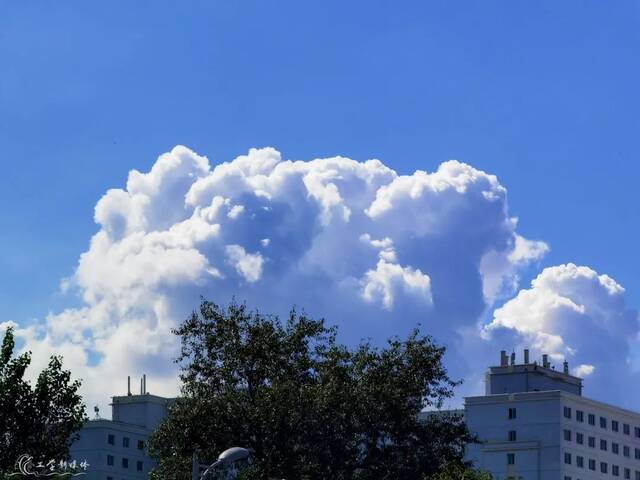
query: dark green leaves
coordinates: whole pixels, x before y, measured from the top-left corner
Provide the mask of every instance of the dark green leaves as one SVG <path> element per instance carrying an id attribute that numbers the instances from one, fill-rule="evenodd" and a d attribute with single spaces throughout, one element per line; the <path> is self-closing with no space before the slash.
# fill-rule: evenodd
<path id="1" fill-rule="evenodd" d="M 193 454 L 203 462 L 212 462 L 220 452 L 234 445 L 252 449 L 256 463 L 247 478 L 264 479 L 404 480 L 426 478 L 445 469 L 464 468 L 462 457 L 465 444 L 470 438 L 461 417 L 439 416 L 420 422 L 418 413 L 426 406 L 440 406 L 444 399 L 452 396 L 456 383 L 450 380 L 442 364 L 445 349 L 416 330 L 405 340 L 391 339 L 384 348 L 377 348 L 366 342 L 351 350 L 337 342 L 335 329 L 327 328 L 322 320 L 314 320 L 293 310 L 286 321 L 247 310 L 246 306 L 233 303 L 226 309 L 204 300 L 199 309 L 175 331 L 183 343 L 178 361 L 182 369 L 183 395 L 175 404 L 168 419 L 160 426 L 150 442 L 151 451 L 160 462 L 155 478 L 189 479 Z"/>
<path id="2" fill-rule="evenodd" d="M 81 427 L 86 418 L 84 406 L 78 392 L 80 385 L 79 381 L 71 382 L 69 372 L 63 369 L 61 357 L 51 357 L 48 367 L 40 373 L 34 389 L 23 377 L 31 359 L 29 352 L 13 357 L 14 344 L 13 329 L 8 328 L 5 334 L 0 355 L 0 433 L 0 473 L 13 471 L 14 465 L 19 456 L 23 454 L 30 454 L 37 460 L 62 459 L 68 457 L 68 449 L 74 435 Z"/>

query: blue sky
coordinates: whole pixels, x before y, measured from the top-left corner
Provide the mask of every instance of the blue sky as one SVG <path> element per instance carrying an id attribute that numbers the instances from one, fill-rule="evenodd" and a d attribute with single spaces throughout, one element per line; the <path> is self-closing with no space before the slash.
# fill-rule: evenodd
<path id="1" fill-rule="evenodd" d="M 487 1 L 447 2 L 271 2 L 76 2 L 6 2 L 0 5 L 0 138 L 3 155 L 0 183 L 0 303 L 3 307 L 0 319 L 23 323 L 82 303 L 78 298 L 57 293 L 61 278 L 71 276 L 97 227 L 93 219 L 95 204 L 109 188 L 123 188 L 130 169 L 147 172 L 160 154 L 182 143 L 215 163 L 246 153 L 249 148 L 273 146 L 287 159 L 309 159 L 339 155 L 362 161 L 375 157 L 400 174 L 436 170 L 441 162 L 454 158 L 494 175 L 508 191 L 509 213 L 520 218 L 519 235 L 548 243 L 551 251 L 533 267 L 523 270 L 521 288 L 544 267 L 572 262 L 611 276 L 626 289 L 626 303 L 637 308 L 640 304 L 639 206 L 637 199 L 640 66 L 640 7 L 637 2 L 564 1 L 560 2 Z"/>

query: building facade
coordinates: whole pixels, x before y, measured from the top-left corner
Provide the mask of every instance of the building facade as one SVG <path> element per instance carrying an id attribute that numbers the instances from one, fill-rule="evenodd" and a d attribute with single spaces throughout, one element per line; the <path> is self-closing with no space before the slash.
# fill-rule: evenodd
<path id="1" fill-rule="evenodd" d="M 112 396 L 112 419 L 95 419 L 87 421 L 79 433 L 79 439 L 74 442 L 70 449 L 70 457 L 79 461 L 86 459 L 89 465 L 83 478 L 90 480 L 130 480 L 147 479 L 150 471 L 156 465 L 147 454 L 147 442 L 151 433 L 166 416 L 168 407 L 174 400 L 149 394 L 146 390 L 146 378 L 141 384 L 141 393 L 133 396 L 129 390 L 126 396 Z"/>
<path id="2" fill-rule="evenodd" d="M 586 398 L 582 396 L 582 380 L 569 374 L 566 361 L 562 372 L 555 370 L 544 355 L 541 364 L 529 362 L 529 356 L 526 350 L 524 362 L 517 365 L 513 354 L 510 361 L 502 351 L 500 366 L 490 367 L 487 374 L 485 396 L 465 397 L 465 419 L 470 431 L 478 436 L 480 443 L 469 445 L 466 457 L 478 468 L 489 471 L 495 480 L 592 480 L 601 479 L 640 480 L 640 414 Z"/>

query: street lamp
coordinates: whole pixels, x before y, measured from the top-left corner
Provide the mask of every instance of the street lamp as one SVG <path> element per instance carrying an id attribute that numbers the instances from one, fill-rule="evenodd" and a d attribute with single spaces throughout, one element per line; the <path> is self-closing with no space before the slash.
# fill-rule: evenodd
<path id="1" fill-rule="evenodd" d="M 200 480 L 231 480 L 235 478 L 239 472 L 250 464 L 251 458 L 249 450 L 241 447 L 233 447 L 224 451 L 219 455 L 218 460 L 209 466 L 200 477 Z"/>

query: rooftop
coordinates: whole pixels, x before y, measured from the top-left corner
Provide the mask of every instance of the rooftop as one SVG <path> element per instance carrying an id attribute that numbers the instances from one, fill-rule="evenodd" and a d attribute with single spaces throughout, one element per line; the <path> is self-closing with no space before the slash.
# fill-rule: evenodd
<path id="1" fill-rule="evenodd" d="M 616 414 L 620 416 L 633 417 L 637 423 L 640 418 L 640 413 L 610 404 L 560 390 L 549 390 L 547 391 L 538 391 L 511 393 L 465 397 L 465 405 L 499 403 L 507 401 L 513 402 L 524 401 L 541 401 L 553 399 L 564 399 L 579 403 L 600 410 L 608 411 Z"/>

